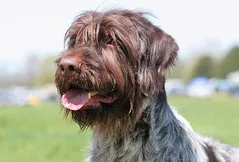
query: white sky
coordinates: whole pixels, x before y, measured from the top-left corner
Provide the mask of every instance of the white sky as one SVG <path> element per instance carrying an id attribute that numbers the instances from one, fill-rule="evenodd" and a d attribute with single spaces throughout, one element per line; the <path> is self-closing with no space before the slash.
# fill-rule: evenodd
<path id="1" fill-rule="evenodd" d="M 152 12 L 158 19 L 152 19 L 155 23 L 176 39 L 180 47 L 180 57 L 187 58 L 191 56 L 194 51 L 201 51 L 204 49 L 222 52 L 227 50 L 232 46 L 239 43 L 239 0 L 163 0 L 146 0 L 142 1 L 132 0 L 109 0 L 105 2 L 102 0 L 18 0 L 0 0 L 0 41 L 1 47 L 0 62 L 12 62 L 16 65 L 28 55 L 32 53 L 39 53 L 44 55 L 58 53 L 63 50 L 63 37 L 73 18 L 79 13 L 85 10 L 94 10 L 101 4 L 100 10 L 104 9 L 121 7 L 129 9 L 139 9 Z"/>

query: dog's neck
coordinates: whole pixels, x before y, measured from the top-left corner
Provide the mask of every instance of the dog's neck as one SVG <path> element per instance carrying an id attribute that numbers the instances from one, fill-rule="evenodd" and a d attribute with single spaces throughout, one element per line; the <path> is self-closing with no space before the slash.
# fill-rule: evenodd
<path id="1" fill-rule="evenodd" d="M 92 161 L 95 159 L 102 159 L 102 161 L 151 161 L 160 159 L 160 161 L 168 161 L 168 159 L 181 159 L 184 161 L 196 162 L 196 156 L 205 156 L 202 150 L 193 148 L 198 140 L 194 140 L 198 137 L 191 129 L 190 125 L 176 112 L 171 109 L 167 102 L 167 98 L 165 93 L 160 93 L 155 95 L 150 99 L 146 99 L 143 105 L 145 107 L 141 117 L 132 130 L 129 130 L 127 134 L 123 137 L 117 138 L 109 136 L 107 133 L 99 134 L 95 131 L 93 136 L 93 140 Z"/>

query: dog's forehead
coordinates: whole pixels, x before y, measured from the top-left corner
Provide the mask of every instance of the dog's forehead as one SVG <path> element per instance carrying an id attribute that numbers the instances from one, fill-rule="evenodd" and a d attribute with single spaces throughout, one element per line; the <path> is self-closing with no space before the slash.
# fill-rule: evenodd
<path id="1" fill-rule="evenodd" d="M 130 33 L 132 34 L 137 31 L 141 28 L 145 30 L 149 29 L 149 27 L 153 25 L 146 19 L 143 12 L 130 11 L 126 10 L 109 10 L 111 11 L 103 12 L 86 12 L 76 17 L 76 18 L 73 22 L 67 33 L 70 36 L 74 34 L 78 35 L 78 36 L 85 31 L 86 33 L 84 38 L 88 38 L 92 35 L 99 34 L 103 34 L 98 31 L 100 31 L 107 34 L 111 33 L 111 34 L 117 31 L 120 33 L 128 34 Z"/>
<path id="2" fill-rule="evenodd" d="M 116 13 L 107 13 L 109 12 L 106 13 L 92 14 L 91 17 L 86 13 L 87 14 L 84 14 L 77 19 L 72 26 L 73 28 L 75 25 L 76 29 L 78 26 L 78 33 L 83 33 L 81 32 L 87 31 L 88 36 L 92 34 L 102 34 L 111 35 L 117 31 L 120 32 L 125 32 L 126 28 L 128 32 L 133 32 L 136 25 L 132 18 L 127 15 Z"/>

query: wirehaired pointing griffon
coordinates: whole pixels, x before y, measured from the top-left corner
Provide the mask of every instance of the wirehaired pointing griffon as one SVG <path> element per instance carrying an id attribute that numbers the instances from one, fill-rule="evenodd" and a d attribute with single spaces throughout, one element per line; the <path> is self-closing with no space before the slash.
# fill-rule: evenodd
<path id="1" fill-rule="evenodd" d="M 158 27 L 154 25 L 146 18 L 147 14 L 142 12 L 127 10 L 119 10 L 115 9 L 104 12 L 97 12 L 93 11 L 86 12 L 78 16 L 67 31 L 65 37 L 67 48 L 57 61 L 58 67 L 55 76 L 55 81 L 61 100 L 62 105 L 65 109 L 67 115 L 71 115 L 73 120 L 78 123 L 81 128 L 91 127 L 93 130 L 92 148 L 90 157 L 90 161 L 95 162 L 239 162 L 239 152 L 237 149 L 209 138 L 201 136 L 193 131 L 187 121 L 168 105 L 165 89 L 165 76 L 168 68 L 173 65 L 178 51 L 178 47 L 173 38 Z"/>

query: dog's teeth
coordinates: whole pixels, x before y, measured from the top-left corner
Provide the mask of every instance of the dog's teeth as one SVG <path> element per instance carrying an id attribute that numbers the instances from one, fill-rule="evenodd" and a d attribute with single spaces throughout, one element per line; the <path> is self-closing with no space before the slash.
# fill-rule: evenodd
<path id="1" fill-rule="evenodd" d="M 91 99 L 91 93 L 88 93 L 88 99 Z"/>
<path id="2" fill-rule="evenodd" d="M 97 94 L 97 92 L 89 92 L 88 95 L 88 99 L 89 99 L 93 98 L 91 97 Z"/>

